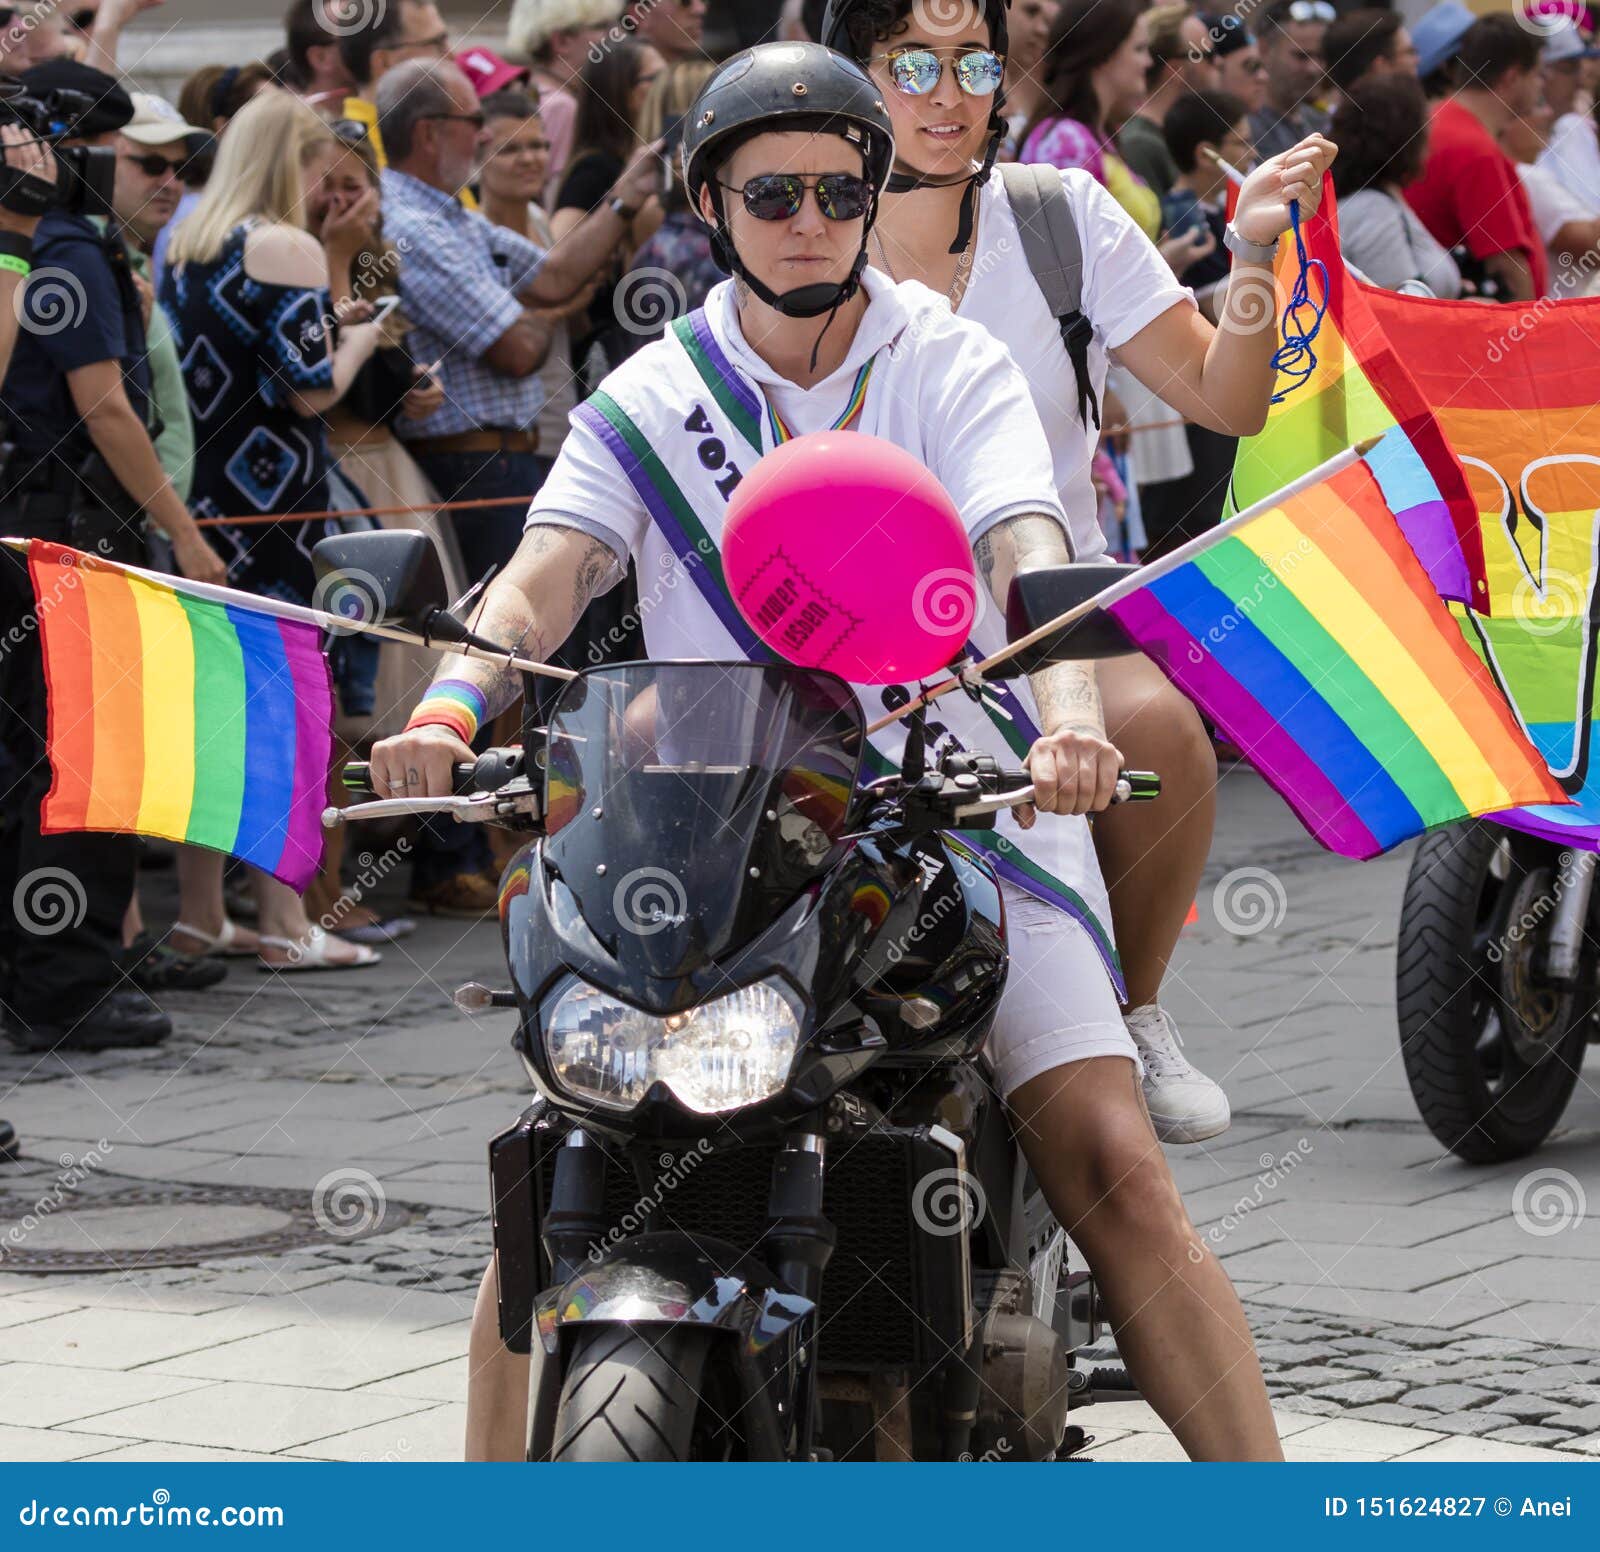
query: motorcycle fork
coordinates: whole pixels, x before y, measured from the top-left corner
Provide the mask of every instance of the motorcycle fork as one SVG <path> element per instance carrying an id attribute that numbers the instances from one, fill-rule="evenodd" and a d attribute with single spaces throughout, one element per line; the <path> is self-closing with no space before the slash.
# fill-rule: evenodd
<path id="1" fill-rule="evenodd" d="M 823 1213 L 825 1165 L 823 1137 L 813 1132 L 792 1133 L 774 1159 L 768 1205 L 768 1227 L 762 1241 L 768 1265 L 793 1291 L 819 1309 L 823 1276 L 836 1242 L 836 1230 Z M 815 1440 L 817 1356 L 816 1324 L 810 1345 L 800 1347 L 794 1387 L 793 1447 L 803 1460 L 811 1455 Z"/>

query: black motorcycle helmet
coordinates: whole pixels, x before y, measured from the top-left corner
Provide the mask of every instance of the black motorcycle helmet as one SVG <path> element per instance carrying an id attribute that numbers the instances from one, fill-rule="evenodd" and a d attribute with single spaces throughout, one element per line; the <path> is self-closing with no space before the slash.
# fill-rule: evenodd
<path id="1" fill-rule="evenodd" d="M 962 204 L 956 237 L 950 251 L 953 255 L 964 252 L 972 236 L 978 193 L 993 171 L 1008 128 L 1004 113 L 1005 95 L 1003 82 L 992 100 L 990 137 L 982 164 L 964 178 L 929 179 L 908 168 L 895 168 L 887 184 L 887 192 L 898 194 L 926 187 L 944 187 L 965 181 L 969 187 Z M 876 35 L 893 22 L 898 0 L 829 0 L 822 24 L 822 43 L 868 68 Z M 992 48 L 1004 58 L 1009 48 L 1008 12 L 1012 0 L 980 0 L 989 27 Z M 940 0 L 926 0 L 931 18 L 938 19 Z"/>
<path id="2" fill-rule="evenodd" d="M 774 43 L 745 50 L 717 68 L 685 116 L 681 154 L 684 185 L 693 209 L 699 213 L 701 189 L 709 189 L 718 221 L 711 242 L 720 267 L 742 279 L 759 298 L 788 317 L 807 318 L 835 312 L 857 292 L 867 261 L 867 237 L 876 219 L 878 202 L 894 160 L 893 128 L 879 90 L 865 73 L 845 57 L 813 43 Z M 840 135 L 861 153 L 873 195 L 865 220 L 860 254 L 845 282 L 812 284 L 779 296 L 746 268 L 733 245 L 717 171 L 749 139 L 771 132 L 808 132 Z"/>

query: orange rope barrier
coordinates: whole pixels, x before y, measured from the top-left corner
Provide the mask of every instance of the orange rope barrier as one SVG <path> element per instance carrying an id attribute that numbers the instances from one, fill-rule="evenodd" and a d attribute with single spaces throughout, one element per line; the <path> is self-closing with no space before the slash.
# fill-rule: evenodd
<path id="1" fill-rule="evenodd" d="M 376 517 L 425 513 L 441 513 L 513 505 L 529 506 L 535 497 L 530 495 L 521 497 L 483 498 L 430 505 L 409 505 L 390 507 L 347 508 L 335 511 L 296 512 L 280 514 L 257 514 L 238 517 L 196 519 L 196 527 L 241 526 L 262 524 L 330 520 L 363 516 Z"/>

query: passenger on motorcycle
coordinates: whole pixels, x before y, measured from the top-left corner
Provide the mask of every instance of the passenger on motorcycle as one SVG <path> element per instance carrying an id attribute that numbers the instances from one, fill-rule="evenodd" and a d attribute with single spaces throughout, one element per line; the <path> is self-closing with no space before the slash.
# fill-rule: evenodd
<path id="1" fill-rule="evenodd" d="M 713 291 L 704 311 L 631 359 L 580 410 L 515 557 L 489 590 L 476 629 L 540 658 L 557 649 L 591 596 L 614 583 L 630 556 L 639 568 L 645 636 L 653 659 L 742 657 L 740 626 L 704 557 L 720 533 L 728 496 L 762 452 L 792 435 L 849 425 L 895 442 L 923 460 L 947 487 L 970 533 L 980 572 L 1001 605 L 1017 570 L 1068 561 L 1069 535 L 1041 422 L 1009 351 L 927 288 L 867 267 L 867 244 L 894 148 L 880 92 L 854 64 L 815 45 L 766 45 L 731 59 L 710 81 L 686 119 L 685 184 L 735 278 Z M 1121 1013 L 1103 889 L 1085 816 L 1109 807 L 1122 759 L 1104 731 L 1094 664 L 1059 664 L 1014 685 L 1020 712 L 1040 729 L 1027 757 L 1038 809 L 1002 831 L 1012 965 L 987 1053 L 1045 1197 L 1099 1278 L 1123 1356 L 1141 1389 L 1195 1458 L 1282 1458 L 1250 1332 L 1232 1284 L 1191 1227 L 1142 1100 L 1139 1056 Z M 404 734 L 376 746 L 370 767 L 380 796 L 444 797 L 476 727 L 510 703 L 522 687 L 517 673 L 489 662 L 452 660 Z M 527 1364 L 500 1346 L 492 1268 L 481 1289 L 472 1338 L 467 1452 L 471 1458 L 520 1459 L 526 1436 Z M 939 704 L 947 736 L 994 747 L 999 736 L 977 708 L 959 694 Z M 1002 609 L 985 604 L 971 634 L 980 650 L 1004 640 Z M 1280 176 L 1280 197 L 1306 197 L 1319 174 L 1311 159 Z"/>
<path id="2" fill-rule="evenodd" d="M 1051 446 L 1057 489 L 1079 562 L 1106 555 L 1090 468 L 1096 447 L 1110 353 L 1166 403 L 1197 424 L 1234 436 L 1258 430 L 1270 396 L 1276 327 L 1258 289 L 1248 318 L 1237 308 L 1221 332 L 1205 321 L 1154 245 L 1093 174 L 1078 168 L 1060 173 L 1083 252 L 1082 311 L 1093 331 L 1075 364 L 1019 241 L 1017 219 L 995 158 L 1006 131 L 1002 78 L 1007 49 L 1007 0 L 957 0 L 931 9 L 916 0 L 830 0 L 821 41 L 855 59 L 879 86 L 895 130 L 896 162 L 869 249 L 873 263 L 899 280 L 916 279 L 947 296 L 956 315 L 982 326 L 1007 347 L 1023 371 Z M 1127 1022 L 1143 1059 L 1145 1097 L 1160 1139 L 1195 1143 L 1227 1130 L 1230 1109 L 1222 1089 L 1187 1061 L 1158 995 L 1209 855 L 1215 812 L 1215 755 L 1198 711 L 1145 656 L 1138 654 L 1099 663 L 1097 677 L 1109 737 L 1130 767 L 1161 772 L 1161 799 L 1108 812 L 1094 828 L 1095 848 L 1105 876 L 1127 987 Z M 1316 181 L 1332 153 L 1329 143 L 1313 136 L 1247 181 L 1234 222 L 1244 237 L 1265 244 L 1284 228 L 1281 169 L 1287 161 L 1310 164 Z"/>

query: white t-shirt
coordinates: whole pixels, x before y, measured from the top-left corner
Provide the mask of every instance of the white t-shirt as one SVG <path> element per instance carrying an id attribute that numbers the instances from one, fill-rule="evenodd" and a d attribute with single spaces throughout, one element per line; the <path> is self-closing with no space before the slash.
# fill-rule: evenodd
<path id="1" fill-rule="evenodd" d="M 1548 144 L 1534 165 L 1554 174 L 1564 189 L 1569 192 L 1583 205 L 1585 216 L 1600 215 L 1600 140 L 1594 120 L 1589 114 L 1567 113 L 1556 121 Z"/>
<path id="2" fill-rule="evenodd" d="M 918 282 L 899 283 L 871 268 L 863 279 L 869 303 L 842 366 L 809 390 L 786 381 L 745 342 L 731 281 L 716 287 L 707 299 L 704 318 L 683 324 L 695 337 L 693 351 L 675 330 L 624 362 L 572 416 L 572 430 L 527 520 L 591 532 L 638 567 L 641 621 L 650 660 L 724 660 L 745 655 L 747 631 L 721 587 L 709 587 L 685 544 L 720 546 L 728 502 L 738 482 L 774 444 L 771 405 L 797 436 L 829 429 L 844 415 L 862 367 L 873 363 L 857 429 L 892 442 L 920 460 L 944 484 L 973 543 L 996 524 L 1019 514 L 1040 513 L 1068 529 L 1056 495 L 1054 465 L 1032 397 L 1008 349 L 977 324 L 953 316 L 946 301 Z M 1088 826 L 1079 818 L 1046 815 L 1024 832 L 1009 813 L 995 817 L 996 846 L 979 844 L 1004 879 L 1063 909 L 1090 933 L 1114 981 L 1117 977 L 1104 889 Z M 942 754 L 946 741 L 1022 759 L 1039 714 L 1027 679 L 1016 679 L 995 692 L 1010 698 L 997 720 L 958 692 L 942 699 L 927 731 Z M 980 585 L 969 636 L 979 656 L 996 652 L 1007 640 L 1003 613 Z M 868 716 L 905 701 L 889 686 L 855 685 Z M 904 724 L 872 736 L 876 752 L 893 767 L 903 751 Z"/>
<path id="3" fill-rule="evenodd" d="M 1574 289 L 1575 279 L 1571 258 L 1560 253 L 1551 246 L 1555 236 L 1567 223 L 1591 221 L 1595 213 L 1588 208 L 1582 199 L 1565 186 L 1556 172 L 1548 167 L 1518 163 L 1518 172 L 1529 200 L 1535 225 L 1541 239 L 1546 245 L 1550 281 L 1549 294 L 1558 297 Z"/>
<path id="4" fill-rule="evenodd" d="M 947 302 L 918 282 L 899 283 L 869 267 L 863 279 L 870 305 L 842 366 L 808 390 L 783 378 L 744 342 L 731 280 L 714 287 L 706 302 L 707 321 L 730 362 L 758 384 L 796 435 L 827 429 L 844 413 L 860 367 L 881 351 L 860 428 L 918 454 L 951 495 L 974 542 L 995 523 L 1024 512 L 1044 512 L 1066 521 L 1054 494 L 1053 464 L 1030 395 L 1007 349 L 976 324 L 951 316 Z M 649 514 L 629 478 L 589 424 L 576 415 L 562 452 L 529 512 L 528 525 L 561 520 L 605 538 L 621 556 L 638 555 L 651 526 Z M 615 397 L 624 391 L 647 419 L 659 418 L 659 425 L 646 428 L 652 435 L 681 419 L 684 404 L 673 371 L 682 347 L 670 339 L 651 344 L 627 361 L 601 386 Z M 763 417 L 764 448 L 770 450 L 770 431 Z"/>
<path id="5" fill-rule="evenodd" d="M 1090 471 L 1099 433 L 1079 417 L 1075 375 L 1058 326 L 1030 269 L 1000 171 L 996 169 L 982 192 L 972 276 L 957 316 L 980 324 L 1008 348 L 1025 376 L 1054 457 L 1055 485 L 1066 512 L 1077 558 L 1085 561 L 1106 552 Z M 1089 350 L 1089 374 L 1098 401 L 1104 394 L 1109 352 L 1123 345 L 1164 312 L 1181 303 L 1194 304 L 1193 292 L 1179 283 L 1157 249 L 1106 188 L 1084 169 L 1065 169 L 1060 174 L 1073 211 L 1084 257 L 1081 309 L 1094 328 L 1094 341 Z"/>

